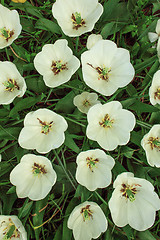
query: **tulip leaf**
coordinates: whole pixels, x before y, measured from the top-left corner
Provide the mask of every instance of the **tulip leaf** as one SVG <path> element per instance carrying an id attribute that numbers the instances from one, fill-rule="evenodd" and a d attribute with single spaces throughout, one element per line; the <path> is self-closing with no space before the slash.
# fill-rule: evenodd
<path id="1" fill-rule="evenodd" d="M 9 140 L 16 140 L 18 138 L 21 128 L 19 127 L 12 127 L 6 128 L 0 125 L 0 140 L 8 139 Z"/>
<path id="2" fill-rule="evenodd" d="M 71 113 L 75 107 L 73 103 L 73 99 L 75 95 L 76 94 L 72 91 L 68 93 L 68 94 L 58 101 L 57 105 L 56 103 L 55 111 L 67 113 Z"/>
<path id="3" fill-rule="evenodd" d="M 43 18 L 41 18 L 36 22 L 35 27 L 35 28 L 49 31 L 53 33 L 60 34 L 61 34 L 61 30 L 58 24 L 50 20 Z"/>
<path id="4" fill-rule="evenodd" d="M 35 105 L 36 103 L 41 101 L 42 100 L 41 96 L 37 96 L 39 97 L 28 97 L 20 100 L 14 107 L 10 112 L 9 116 L 13 118 L 14 118 L 14 115 L 17 115 L 18 112 L 23 110 L 26 109 L 27 109 Z"/>
<path id="5" fill-rule="evenodd" d="M 123 27 L 123 24 L 121 24 L 113 22 L 108 22 L 110 23 L 107 23 L 104 27 L 101 32 L 102 37 L 105 39 L 109 36 L 116 33 L 117 32 Z"/>
<path id="6" fill-rule="evenodd" d="M 62 223 L 58 228 L 54 237 L 53 240 L 58 240 L 62 239 Z"/>
<path id="7" fill-rule="evenodd" d="M 156 238 L 151 234 L 152 233 L 148 230 L 140 232 L 139 233 L 138 231 L 137 236 L 139 240 L 145 240 L 143 239 L 148 240 L 154 240 L 159 239 L 158 235 Z"/>
<path id="8" fill-rule="evenodd" d="M 65 137 L 65 141 L 64 144 L 69 148 L 74 151 L 74 152 L 79 153 L 80 151 L 79 147 L 78 147 L 72 137 L 69 133 L 66 133 Z"/>

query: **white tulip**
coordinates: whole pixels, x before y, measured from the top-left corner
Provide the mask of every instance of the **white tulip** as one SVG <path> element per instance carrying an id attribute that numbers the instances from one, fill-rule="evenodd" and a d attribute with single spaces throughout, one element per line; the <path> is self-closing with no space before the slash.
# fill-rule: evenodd
<path id="1" fill-rule="evenodd" d="M 78 58 L 74 56 L 72 51 L 68 46 L 68 41 L 64 39 L 59 39 L 61 40 L 57 40 L 54 44 L 48 44 L 44 45 L 41 52 L 37 54 L 35 58 L 34 59 L 34 65 L 37 71 L 42 75 L 43 75 L 43 79 L 46 85 L 47 86 L 52 88 L 55 87 L 59 86 L 64 83 L 70 80 L 70 79 L 80 66 L 80 62 Z"/>
<path id="2" fill-rule="evenodd" d="M 125 145 L 129 142 L 130 136 L 130 131 L 132 131 L 135 125 L 135 117 L 133 113 L 127 110 L 123 109 L 121 103 L 117 101 L 112 101 L 103 105 L 101 104 L 97 104 L 92 107 L 87 114 L 88 124 L 86 132 L 87 137 L 92 140 L 97 141 L 99 145 L 103 148 L 107 150 L 113 150 L 119 145 Z"/>
<path id="3" fill-rule="evenodd" d="M 96 93 L 82 92 L 82 93 L 74 97 L 73 102 L 76 107 L 77 105 L 77 107 L 82 113 L 86 113 L 87 115 L 87 113 L 92 106 L 98 103 L 99 103 L 101 102 L 96 99 L 98 99 L 98 95 Z"/>
<path id="4" fill-rule="evenodd" d="M 89 35 L 89 36 L 87 40 L 87 49 L 91 49 L 99 40 L 102 40 L 102 36 L 99 34 L 95 35 L 97 34 L 93 34 Z"/>
<path id="5" fill-rule="evenodd" d="M 150 166 L 151 165 L 153 168 L 154 166 L 159 168 L 160 166 L 160 124 L 157 124 L 153 126 L 149 132 L 145 135 L 144 136 L 141 142 L 141 144 L 146 153 L 147 160 Z"/>
<path id="6" fill-rule="evenodd" d="M 111 170 L 113 167 L 115 163 L 114 159 L 110 156 L 106 154 L 103 150 L 97 149 L 93 150 L 89 150 L 78 154 L 76 161 L 77 163 L 76 178 L 79 184 L 80 184 L 84 186 L 90 191 L 94 191 L 98 188 L 104 188 L 110 185 L 112 176 Z"/>
<path id="7" fill-rule="evenodd" d="M 134 177 L 134 174 L 129 172 L 124 172 L 117 177 L 113 185 L 115 189 L 109 201 L 109 207 L 114 224 L 119 227 L 123 227 L 128 224 L 133 228 L 139 231 L 144 231 L 149 228 L 154 224 L 156 213 L 156 211 L 160 209 L 160 200 L 158 196 L 154 191 L 153 185 L 148 181 L 144 179 Z"/>
<path id="8" fill-rule="evenodd" d="M 160 104 L 160 70 L 158 70 L 153 76 L 153 78 L 151 86 L 149 89 L 149 91 L 150 101 L 152 105 Z"/>
<path id="9" fill-rule="evenodd" d="M 12 42 L 16 39 L 17 39 L 21 32 L 22 28 L 21 23 L 20 25 L 20 20 L 18 12 L 15 10 L 10 10 L 2 5 L 0 3 L 0 20 L 1 18 L 0 25 L 0 49 L 2 49 L 12 44 Z"/>
<path id="10" fill-rule="evenodd" d="M 27 240 L 27 234 L 21 222 L 17 216 L 11 215 L 12 216 L 4 215 L 0 215 L 0 239 L 3 240 L 21 240 Z"/>
<path id="11" fill-rule="evenodd" d="M 23 198 L 27 197 L 34 201 L 37 201 L 45 198 L 52 188 L 56 181 L 57 177 L 56 173 L 53 168 L 51 162 L 46 157 L 34 155 L 35 154 L 25 154 L 21 159 L 20 163 L 11 171 L 10 176 L 10 180 L 12 184 L 16 186 L 16 191 L 17 195 L 19 198 Z"/>
<path id="12" fill-rule="evenodd" d="M 130 62 L 130 58 L 129 51 L 125 49 L 121 48 L 117 48 L 117 45 L 113 42 L 109 40 L 100 40 L 89 50 L 84 52 L 81 56 L 83 77 L 85 82 L 89 87 L 102 94 L 106 96 L 112 95 L 117 89 L 125 86 L 131 82 L 134 76 L 135 72 L 134 68 Z"/>
<path id="13" fill-rule="evenodd" d="M 16 97 L 22 97 L 24 94 L 26 90 L 26 84 L 24 79 L 20 74 L 15 65 L 15 64 L 12 63 L 7 61 L 3 61 L 5 62 L 0 62 L 0 100 L 0 104 L 10 104 L 15 98 Z"/>
<path id="14" fill-rule="evenodd" d="M 101 233 L 106 231 L 108 226 L 108 223 L 106 218 L 103 212 L 99 206 L 96 203 L 87 201 L 83 203 L 74 208 L 69 217 L 67 225 L 68 225 L 68 228 L 72 229 L 75 240 L 89 240 L 98 238 L 101 234 Z"/>
<path id="15" fill-rule="evenodd" d="M 63 32 L 67 35 L 71 37 L 79 36 L 87 32 L 89 32 L 93 30 L 95 24 L 103 13 L 103 7 L 99 2 L 98 4 L 98 0 L 55 0 L 57 1 L 53 4 L 52 11 L 53 15 L 56 19 Z"/>
<path id="16" fill-rule="evenodd" d="M 65 132 L 68 126 L 66 120 L 60 115 L 50 110 L 43 108 L 45 109 L 39 109 L 33 112 L 29 112 L 25 117 L 24 122 L 24 127 L 21 131 L 19 136 L 18 141 L 21 147 L 27 149 L 36 149 L 36 151 L 43 154 L 47 153 L 51 150 L 60 147 L 64 142 L 65 139 L 64 130 Z"/>

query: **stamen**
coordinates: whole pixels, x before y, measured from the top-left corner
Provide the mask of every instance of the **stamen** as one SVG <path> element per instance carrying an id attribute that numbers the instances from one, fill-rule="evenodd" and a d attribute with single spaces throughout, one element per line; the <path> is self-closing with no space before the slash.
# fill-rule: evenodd
<path id="1" fill-rule="evenodd" d="M 109 115 L 107 113 L 104 118 L 103 120 L 102 118 L 102 122 L 99 122 L 100 126 L 104 127 L 105 128 L 111 128 L 114 122 L 114 119 L 110 119 Z"/>
<path id="2" fill-rule="evenodd" d="M 74 15 L 72 12 L 72 17 L 71 17 L 74 27 L 73 25 L 73 29 L 76 29 L 77 30 L 81 27 L 85 25 L 85 20 L 81 18 L 81 14 L 77 12 L 76 11 Z"/>
<path id="3" fill-rule="evenodd" d="M 95 159 L 91 157 L 87 157 L 86 159 L 87 163 L 87 165 L 91 171 L 92 173 L 93 171 L 93 169 L 99 161 L 97 158 Z"/>
<path id="4" fill-rule="evenodd" d="M 32 171 L 35 176 L 39 176 L 41 174 L 46 174 L 47 172 L 45 168 L 45 165 L 42 166 L 42 165 L 35 163 L 34 164 L 32 167 Z"/>
<path id="5" fill-rule="evenodd" d="M 82 208 L 80 213 L 81 213 L 83 217 L 83 221 L 85 222 L 86 220 L 90 220 L 90 216 L 93 220 L 93 214 L 92 216 L 93 211 L 90 210 L 90 205 L 85 206 L 87 207 Z"/>
<path id="6" fill-rule="evenodd" d="M 64 70 L 67 70 L 68 68 L 66 66 L 67 63 L 63 64 L 62 65 L 61 61 L 53 61 L 51 67 L 52 72 L 53 70 L 54 75 L 56 75 Z"/>
<path id="7" fill-rule="evenodd" d="M 38 117 L 37 119 L 38 119 L 40 124 L 42 127 L 41 133 L 45 134 L 46 135 L 49 133 L 52 127 L 53 123 L 53 121 L 52 121 L 49 123 L 48 123 L 44 121 L 45 122 L 41 121 Z"/>
<path id="8" fill-rule="evenodd" d="M 7 41 L 14 35 L 14 31 L 12 30 L 13 31 L 8 30 L 4 27 L 5 28 L 0 29 L 0 37 L 2 37 Z"/>
<path id="9" fill-rule="evenodd" d="M 138 191 L 136 188 L 136 186 L 137 186 L 141 187 L 142 186 L 138 184 L 128 185 L 129 184 L 125 185 L 127 184 L 122 184 L 122 187 L 120 191 L 122 192 L 122 196 L 126 198 L 127 199 L 129 199 L 132 203 L 135 199 L 135 196 Z"/>
<path id="10" fill-rule="evenodd" d="M 105 65 L 103 68 L 99 67 L 95 67 L 97 68 L 93 67 L 93 65 L 89 63 L 87 63 L 88 65 L 97 71 L 99 75 L 98 80 L 101 80 L 99 79 L 107 81 L 109 80 L 109 74 L 111 71 L 111 69 L 110 68 L 106 68 Z"/>
<path id="11" fill-rule="evenodd" d="M 158 88 L 157 89 L 157 90 L 154 94 L 154 99 L 158 98 L 160 101 L 160 87 Z"/>
<path id="12" fill-rule="evenodd" d="M 1 226 L 3 229 L 3 225 L 5 225 L 5 228 L 1 231 L 3 232 L 3 236 L 4 236 L 2 240 L 5 240 L 14 238 L 18 239 L 19 238 L 20 240 L 20 233 L 18 229 L 18 227 L 17 229 L 15 225 L 12 221 L 10 217 L 9 220 L 8 218 L 9 222 L 4 221 L 2 222 L 0 228 Z"/>
<path id="13" fill-rule="evenodd" d="M 91 106 L 90 102 L 88 100 L 84 100 L 83 103 L 84 106 L 86 107 Z"/>
<path id="14" fill-rule="evenodd" d="M 19 90 L 19 87 L 17 83 L 14 79 L 8 79 L 8 81 L 6 81 L 2 84 L 7 88 L 4 90 L 12 92 L 13 91 L 16 89 Z"/>
<path id="15" fill-rule="evenodd" d="M 150 144 L 152 151 L 155 147 L 159 152 L 160 150 L 160 142 L 158 137 L 154 138 L 156 137 L 151 137 L 148 139 L 148 143 Z"/>

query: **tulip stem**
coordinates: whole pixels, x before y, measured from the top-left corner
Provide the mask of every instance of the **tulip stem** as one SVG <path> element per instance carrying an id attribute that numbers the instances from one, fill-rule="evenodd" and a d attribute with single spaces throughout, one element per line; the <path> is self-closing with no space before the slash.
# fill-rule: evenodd
<path id="1" fill-rule="evenodd" d="M 147 129 L 151 129 L 152 126 L 150 124 L 137 120 L 136 119 L 136 123 L 141 126 Z"/>
<path id="2" fill-rule="evenodd" d="M 97 191 L 94 192 L 103 203 L 107 206 L 108 206 L 108 203 L 101 197 Z"/>
<path id="3" fill-rule="evenodd" d="M 79 40 L 79 35 L 76 39 L 76 52 L 78 52 Z"/>
<path id="4" fill-rule="evenodd" d="M 64 167 L 56 151 L 54 149 L 53 151 L 59 163 L 66 175 L 71 184 L 76 191 L 76 186 L 74 184 L 67 171 Z"/>

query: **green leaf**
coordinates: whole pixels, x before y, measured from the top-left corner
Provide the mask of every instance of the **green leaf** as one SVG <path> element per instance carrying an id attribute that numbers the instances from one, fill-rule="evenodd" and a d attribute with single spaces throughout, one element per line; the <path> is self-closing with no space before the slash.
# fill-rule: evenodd
<path id="1" fill-rule="evenodd" d="M 56 231 L 56 233 L 53 240 L 58 240 L 62 239 L 62 224 L 61 224 Z"/>
<path id="2" fill-rule="evenodd" d="M 155 240 L 159 238 L 154 238 L 150 231 L 149 230 L 145 230 L 147 231 L 139 232 L 138 231 L 137 236 L 139 240 L 145 240 L 143 239 L 148 240 Z"/>
<path id="3" fill-rule="evenodd" d="M 0 125 L 0 140 L 8 139 L 9 140 L 17 140 L 18 137 L 21 129 L 20 127 L 11 127 L 7 128 L 3 127 Z"/>
<path id="4" fill-rule="evenodd" d="M 39 19 L 36 23 L 35 26 L 35 28 L 36 28 L 49 31 L 53 33 L 60 34 L 61 34 L 61 30 L 59 26 L 59 25 L 52 21 L 44 18 Z"/>
<path id="5" fill-rule="evenodd" d="M 75 97 L 75 93 L 72 91 L 70 92 L 69 92 L 66 96 L 59 100 L 57 104 L 56 103 L 55 111 L 67 113 L 72 113 L 75 107 L 73 103 L 73 98 Z"/>
<path id="6" fill-rule="evenodd" d="M 103 6 L 104 10 L 102 15 L 100 19 L 102 21 L 107 21 L 113 18 L 111 17 L 113 16 L 118 4 L 120 0 L 107 0 L 109 1 L 105 2 Z"/>
<path id="7" fill-rule="evenodd" d="M 117 32 L 123 27 L 123 24 L 116 23 L 114 22 L 109 22 L 111 23 L 107 23 L 104 27 L 101 32 L 102 37 L 105 39 L 109 36 L 116 33 Z"/>
<path id="8" fill-rule="evenodd" d="M 46 92 L 47 88 L 47 87 L 44 82 L 42 76 L 34 77 L 34 76 L 30 78 L 28 78 L 26 79 L 27 89 L 34 91 L 35 93 L 39 93 Z"/>
<path id="9" fill-rule="evenodd" d="M 160 110 L 155 107 L 151 105 L 140 102 L 141 101 L 137 101 L 135 102 L 127 108 L 130 108 L 128 109 L 134 110 L 141 113 L 144 112 L 150 112 L 150 113 L 159 111 Z"/>
<path id="10" fill-rule="evenodd" d="M 69 148 L 74 151 L 74 152 L 79 153 L 80 151 L 79 147 L 77 146 L 72 137 L 69 133 L 66 132 L 65 136 L 65 140 L 64 144 Z"/>
<path id="11" fill-rule="evenodd" d="M 142 71 L 146 68 L 152 66 L 153 62 L 154 64 L 156 59 L 157 61 L 157 56 L 156 55 L 152 57 L 151 57 L 143 62 L 136 64 L 134 67 L 136 71 L 136 74 L 141 72 Z"/>
<path id="12" fill-rule="evenodd" d="M 9 116 L 11 117 L 15 117 L 13 116 L 16 115 L 18 112 L 23 110 L 26 109 L 30 108 L 36 104 L 36 103 L 41 101 L 41 99 L 42 101 L 41 96 L 37 96 L 39 97 L 28 97 L 23 99 L 18 102 L 10 112 Z"/>

